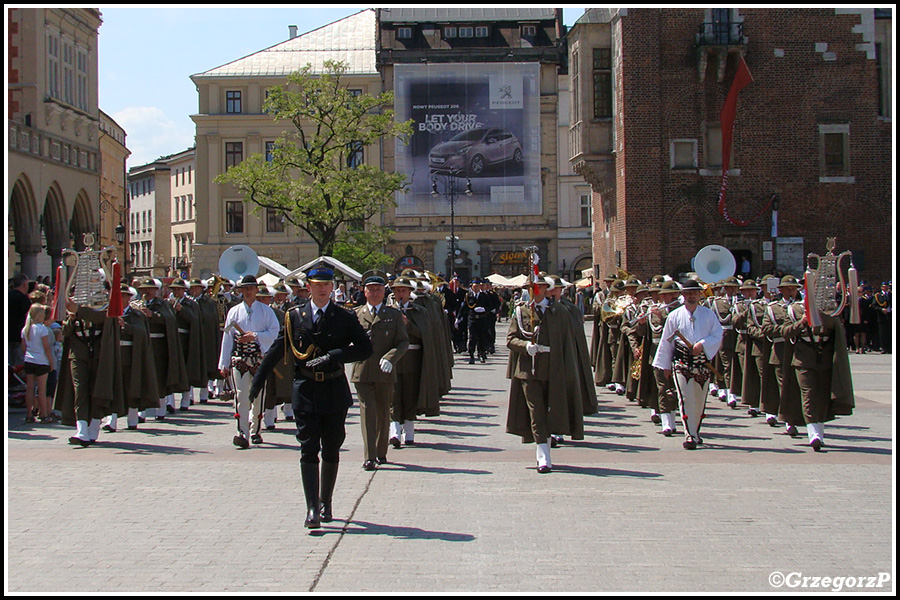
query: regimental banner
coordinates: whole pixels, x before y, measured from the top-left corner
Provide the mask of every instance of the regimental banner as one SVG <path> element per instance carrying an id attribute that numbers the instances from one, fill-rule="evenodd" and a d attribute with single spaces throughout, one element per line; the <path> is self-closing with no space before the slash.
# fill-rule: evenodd
<path id="1" fill-rule="evenodd" d="M 398 121 L 413 119 L 414 133 L 408 145 L 396 143 L 395 171 L 405 174 L 410 182 L 409 191 L 397 193 L 397 216 L 437 216 L 450 214 L 450 181 L 455 189 L 455 213 L 460 216 L 538 215 L 542 213 L 540 175 L 540 65 L 535 63 L 505 64 L 395 65 L 395 114 Z M 472 195 L 465 194 L 467 184 L 471 185 Z M 431 195 L 435 187 L 439 195 Z"/>

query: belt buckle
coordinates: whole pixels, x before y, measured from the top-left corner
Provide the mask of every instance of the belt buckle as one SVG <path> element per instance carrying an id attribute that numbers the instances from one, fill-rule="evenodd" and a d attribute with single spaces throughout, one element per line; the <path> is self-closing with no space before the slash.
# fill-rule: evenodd
<path id="1" fill-rule="evenodd" d="M 325 379 L 325 373 L 321 371 L 317 371 L 319 372 L 314 372 L 314 377 L 316 382 L 323 382 Z"/>

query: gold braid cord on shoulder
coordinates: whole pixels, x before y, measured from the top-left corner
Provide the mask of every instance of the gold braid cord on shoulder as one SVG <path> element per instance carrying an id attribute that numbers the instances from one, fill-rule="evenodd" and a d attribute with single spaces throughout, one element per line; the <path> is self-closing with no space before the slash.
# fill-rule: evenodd
<path id="1" fill-rule="evenodd" d="M 284 324 L 286 344 L 285 349 L 285 364 L 289 363 L 290 354 L 288 352 L 288 348 L 297 360 L 304 361 L 308 360 L 316 351 L 316 346 L 311 343 L 305 353 L 300 352 L 294 345 L 293 340 L 290 314 L 296 309 L 290 309 L 285 315 L 285 320 Z"/>

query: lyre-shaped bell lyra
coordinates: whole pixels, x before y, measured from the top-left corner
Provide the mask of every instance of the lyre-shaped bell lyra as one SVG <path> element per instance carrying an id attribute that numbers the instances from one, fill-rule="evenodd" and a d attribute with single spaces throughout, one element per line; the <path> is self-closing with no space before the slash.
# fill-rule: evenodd
<path id="1" fill-rule="evenodd" d="M 808 318 L 810 325 L 817 327 L 822 325 L 821 313 L 836 318 L 847 304 L 847 292 L 850 291 L 850 300 L 852 309 L 858 307 L 858 292 L 856 282 L 856 271 L 852 263 L 852 253 L 848 250 L 838 255 L 834 254 L 835 243 L 836 237 L 827 238 L 826 246 L 827 254 L 823 256 L 813 253 L 808 254 L 808 260 L 816 258 L 816 266 L 808 265 L 805 275 L 805 281 Z M 849 290 L 847 282 L 841 269 L 841 260 L 845 257 L 850 258 L 850 267 L 848 271 L 848 277 L 850 281 Z M 854 322 L 854 315 L 851 313 L 851 322 Z M 855 323 L 859 323 L 857 314 Z"/>
<path id="2" fill-rule="evenodd" d="M 92 233 L 84 233 L 84 239 L 85 251 L 79 252 L 69 249 L 62 251 L 62 263 L 65 268 L 62 274 L 65 283 L 62 287 L 65 291 L 65 296 L 73 299 L 76 304 L 96 309 L 101 308 L 109 302 L 110 292 L 104 287 L 104 280 L 110 283 L 110 288 L 119 282 L 113 282 L 112 266 L 116 259 L 114 247 L 106 247 L 99 251 L 91 250 L 94 242 Z"/>

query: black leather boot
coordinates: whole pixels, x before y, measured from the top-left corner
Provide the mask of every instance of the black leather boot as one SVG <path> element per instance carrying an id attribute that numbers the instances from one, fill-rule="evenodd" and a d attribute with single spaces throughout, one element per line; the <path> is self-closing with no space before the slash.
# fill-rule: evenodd
<path id="1" fill-rule="evenodd" d="M 320 489 L 321 501 L 320 517 L 322 522 L 328 523 L 333 521 L 332 508 L 332 497 L 337 475 L 338 467 L 338 463 L 332 463 L 323 461 L 321 469 L 321 485 Z"/>
<path id="2" fill-rule="evenodd" d="M 319 511 L 319 465 L 316 463 L 302 463 L 301 461 L 300 466 L 301 475 L 307 507 L 307 515 L 304 523 L 306 528 L 312 529 L 321 527 Z"/>

